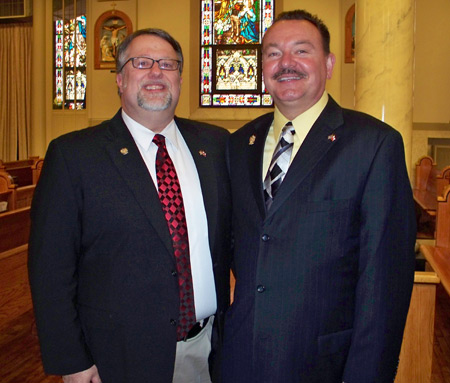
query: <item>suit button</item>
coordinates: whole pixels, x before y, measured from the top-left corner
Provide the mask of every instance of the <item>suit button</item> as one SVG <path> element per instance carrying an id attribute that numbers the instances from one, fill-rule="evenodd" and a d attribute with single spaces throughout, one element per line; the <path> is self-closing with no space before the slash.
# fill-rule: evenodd
<path id="1" fill-rule="evenodd" d="M 175 277 L 176 275 L 177 277 L 177 273 L 174 269 L 171 273 L 171 275 Z"/>
<path id="2" fill-rule="evenodd" d="M 265 290 L 266 289 L 264 285 L 258 285 L 257 288 L 257 292 L 259 293 L 263 293 Z"/>
<path id="3" fill-rule="evenodd" d="M 268 234 L 263 234 L 261 238 L 262 240 L 262 241 L 266 242 L 269 241 L 270 237 Z"/>
<path id="4" fill-rule="evenodd" d="M 173 319 L 171 319 L 170 322 L 171 325 L 176 326 L 177 325 L 177 321 Z"/>

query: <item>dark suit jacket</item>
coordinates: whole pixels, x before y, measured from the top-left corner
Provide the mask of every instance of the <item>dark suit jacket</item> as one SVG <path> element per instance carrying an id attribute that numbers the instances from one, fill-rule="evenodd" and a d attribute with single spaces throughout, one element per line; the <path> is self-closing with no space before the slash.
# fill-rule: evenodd
<path id="1" fill-rule="evenodd" d="M 234 266 L 237 279 L 234 302 L 226 315 L 223 354 L 223 383 L 294 383 L 380 383 L 393 381 L 397 364 L 413 281 L 414 263 L 415 222 L 412 194 L 406 171 L 402 139 L 397 131 L 370 116 L 341 108 L 331 99 L 307 136 L 292 163 L 268 213 L 265 208 L 262 185 L 262 159 L 265 140 L 274 114 L 267 114 L 248 124 L 229 138 L 229 161 L 233 207 L 233 229 L 235 240 Z"/>
<path id="2" fill-rule="evenodd" d="M 83 370 L 96 363 L 103 383 L 171 382 L 176 348 L 176 322 L 179 311 L 179 294 L 172 243 L 155 187 L 137 147 L 122 119 L 120 110 L 113 119 L 95 127 L 65 135 L 51 142 L 32 205 L 32 225 L 29 252 L 30 281 L 45 371 L 50 374 L 68 374 Z M 225 159 L 225 149 L 228 133 L 223 129 L 183 119 L 175 118 L 176 122 L 191 152 L 198 170 L 206 210 L 218 305 L 215 330 L 219 331 L 224 312 L 229 303 L 229 252 L 230 204 L 229 185 Z M 203 150 L 207 156 L 198 154 Z"/>

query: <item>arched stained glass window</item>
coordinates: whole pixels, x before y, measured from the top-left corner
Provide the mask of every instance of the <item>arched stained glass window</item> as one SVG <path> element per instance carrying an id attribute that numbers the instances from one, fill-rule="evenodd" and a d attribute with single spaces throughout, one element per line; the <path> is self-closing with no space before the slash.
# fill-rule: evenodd
<path id="1" fill-rule="evenodd" d="M 272 106 L 272 98 L 265 90 L 261 68 L 261 46 L 262 38 L 268 27 L 272 24 L 274 15 L 274 0 L 201 0 L 201 14 L 200 107 L 251 107 Z"/>
<path id="2" fill-rule="evenodd" d="M 53 14 L 55 43 L 54 44 L 54 82 L 53 109 L 86 109 L 86 29 L 85 0 L 53 0 Z"/>

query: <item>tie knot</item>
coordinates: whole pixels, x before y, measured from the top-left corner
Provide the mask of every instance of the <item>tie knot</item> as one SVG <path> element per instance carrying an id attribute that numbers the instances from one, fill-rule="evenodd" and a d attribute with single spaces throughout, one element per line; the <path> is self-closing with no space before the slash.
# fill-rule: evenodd
<path id="1" fill-rule="evenodd" d="M 283 147 L 287 145 L 292 145 L 294 141 L 294 137 L 295 131 L 294 127 L 291 121 L 290 121 L 286 123 L 286 124 L 282 129 L 282 131 L 279 143 Z"/>
<path id="2" fill-rule="evenodd" d="M 282 129 L 282 135 L 284 135 L 289 132 L 290 133 L 293 135 L 295 134 L 295 129 L 291 121 L 288 121 Z"/>
<path id="3" fill-rule="evenodd" d="M 165 144 L 165 138 L 164 136 L 160 134 L 156 134 L 153 139 L 153 142 L 159 147 L 164 148 Z"/>

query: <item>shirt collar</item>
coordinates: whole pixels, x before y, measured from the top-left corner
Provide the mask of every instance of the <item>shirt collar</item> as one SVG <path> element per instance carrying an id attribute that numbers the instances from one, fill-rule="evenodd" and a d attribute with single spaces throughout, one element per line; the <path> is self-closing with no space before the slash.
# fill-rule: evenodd
<path id="1" fill-rule="evenodd" d="M 148 151 L 152 143 L 155 133 L 133 119 L 122 109 L 122 117 L 134 140 L 143 150 Z M 159 133 L 165 137 L 166 141 L 166 145 L 171 145 L 174 150 L 178 150 L 179 146 L 177 136 L 177 126 L 173 118 L 166 127 Z"/>
<path id="2" fill-rule="evenodd" d="M 310 129 L 321 113 L 325 107 L 328 101 L 328 94 L 325 90 L 321 97 L 316 104 L 298 116 L 291 120 L 293 125 L 295 129 Z M 278 142 L 282 129 L 289 120 L 279 111 L 278 107 L 275 106 L 273 127 L 274 129 L 274 136 Z"/>

